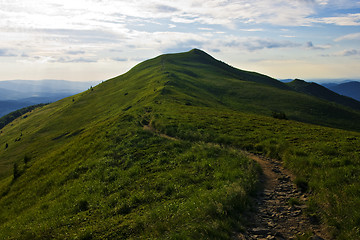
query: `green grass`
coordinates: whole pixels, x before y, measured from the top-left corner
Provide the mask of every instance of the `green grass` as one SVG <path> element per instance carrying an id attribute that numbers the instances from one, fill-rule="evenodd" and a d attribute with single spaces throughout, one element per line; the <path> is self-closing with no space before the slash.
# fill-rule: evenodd
<path id="1" fill-rule="evenodd" d="M 335 127 L 350 130 L 359 130 L 359 112 L 345 107 L 296 92 L 280 82 L 260 74 L 238 70 L 224 64 L 199 51 L 194 50 L 188 53 L 161 56 L 138 65 L 126 74 L 107 81 L 87 91 L 34 110 L 25 117 L 20 117 L 3 128 L 0 137 L 0 239 L 119 239 L 230 239 L 234 231 L 242 231 L 244 226 L 242 214 L 249 204 L 249 197 L 257 188 L 260 169 L 255 163 L 242 155 L 242 149 L 280 159 L 296 176 L 296 183 L 311 194 L 308 214 L 328 225 L 333 235 L 340 240 L 359 237 L 360 205 L 359 157 L 360 133 L 331 128 Z M 289 120 L 271 118 L 272 112 L 284 112 Z M 150 125 L 154 131 L 144 130 L 143 125 Z M 165 134 L 174 138 L 165 138 L 160 135 Z M 17 169 L 14 179 L 14 163 Z"/>
<path id="2" fill-rule="evenodd" d="M 36 104 L 38 105 L 34 105 L 26 107 L 23 108 L 12 112 L 0 118 L 0 129 L 1 129 L 5 126 L 13 121 L 17 118 L 23 115 L 25 115 L 22 117 L 26 118 L 27 117 L 26 113 L 30 112 L 35 109 L 44 106 L 48 104 Z"/>
<path id="3" fill-rule="evenodd" d="M 329 231 L 338 239 L 352 239 L 360 237 L 359 228 L 360 212 L 358 207 L 360 203 L 360 149 L 360 134 L 358 133 L 306 124 L 287 120 L 280 120 L 268 117 L 264 117 L 232 111 L 220 111 L 209 108 L 179 106 L 177 107 L 166 107 L 166 109 L 177 109 L 172 111 L 161 109 L 153 121 L 154 127 L 160 131 L 181 139 L 214 143 L 263 154 L 269 157 L 281 159 L 284 163 L 297 177 L 295 182 L 301 190 L 311 192 L 308 215 L 316 216 L 324 223 L 329 226 Z"/>
<path id="4" fill-rule="evenodd" d="M 0 216 L 2 227 L 1 236 L 17 239 L 26 239 L 55 237 L 60 239 L 82 237 L 89 235 L 95 238 L 167 238 L 171 239 L 180 237 L 201 238 L 205 236 L 227 239 L 233 229 L 240 228 L 241 213 L 248 205 L 247 195 L 256 188 L 258 167 L 236 151 L 219 146 L 185 141 L 173 141 L 159 137 L 138 127 L 128 123 L 107 128 L 107 133 L 96 133 L 97 139 L 90 135 L 83 134 L 77 141 L 90 143 L 84 146 L 77 144 L 66 145 L 54 153 L 27 166 L 22 166 L 24 172 L 19 178 L 8 184 L 10 191 L 2 195 L 0 205 L 9 207 L 8 211 L 2 212 Z M 106 143 L 109 148 L 101 150 L 101 145 Z"/>

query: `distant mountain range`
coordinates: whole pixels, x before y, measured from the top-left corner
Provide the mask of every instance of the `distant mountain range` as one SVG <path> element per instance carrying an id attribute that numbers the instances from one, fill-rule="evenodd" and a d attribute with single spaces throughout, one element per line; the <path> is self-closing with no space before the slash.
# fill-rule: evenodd
<path id="1" fill-rule="evenodd" d="M 350 81 L 352 82 L 348 82 L 337 84 L 324 84 L 322 85 L 337 93 L 342 95 L 350 97 L 359 101 L 360 101 L 360 82 L 356 81 Z"/>
<path id="2" fill-rule="evenodd" d="M 310 82 L 310 83 L 303 80 L 296 79 L 291 82 L 290 82 L 286 84 L 294 89 L 294 90 L 323 99 L 328 101 L 337 103 L 355 109 L 360 110 L 360 102 L 349 97 L 342 95 L 347 95 L 345 94 L 340 94 L 314 82 Z"/>
<path id="3" fill-rule="evenodd" d="M 349 97 L 355 99 L 355 100 L 360 101 L 360 81 L 350 80 L 343 80 L 345 81 L 337 82 L 326 82 L 316 84 L 319 85 L 323 86 L 332 91 L 341 95 Z M 281 82 L 285 83 L 289 83 L 295 80 L 291 79 L 282 79 Z M 313 83 L 312 81 L 308 81 L 308 83 Z"/>
<path id="4" fill-rule="evenodd" d="M 5 115 L 15 110 L 32 105 L 42 103 L 48 103 L 56 101 L 61 99 L 81 92 L 97 84 L 97 82 L 76 82 L 61 80 L 10 80 L 8 81 L 0 81 L 0 117 Z"/>

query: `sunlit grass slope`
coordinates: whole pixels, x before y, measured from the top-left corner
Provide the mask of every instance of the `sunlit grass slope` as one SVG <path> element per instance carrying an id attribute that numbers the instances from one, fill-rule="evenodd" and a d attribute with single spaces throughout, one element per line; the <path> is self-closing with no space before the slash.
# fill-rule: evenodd
<path id="1" fill-rule="evenodd" d="M 83 93 L 35 110 L 2 129 L 1 138 L 1 161 L 9 168 L 4 172 L 0 187 L 0 220 L 1 238 L 25 239 L 48 238 L 78 238 L 82 239 L 95 238 L 168 238 L 181 237 L 202 238 L 207 235 L 219 238 L 228 238 L 233 229 L 240 228 L 240 212 L 247 207 L 247 195 L 254 190 L 258 177 L 258 169 L 255 164 L 247 159 L 236 151 L 215 145 L 188 141 L 176 141 L 165 139 L 142 129 L 147 117 L 158 104 L 156 99 L 163 94 L 164 86 L 168 80 L 162 69 L 161 58 L 140 64 L 127 74 L 105 82 Z"/>
<path id="2" fill-rule="evenodd" d="M 340 238 L 359 235 L 360 212 L 357 207 L 360 199 L 359 166 L 360 133 L 318 126 L 323 125 L 353 130 L 359 129 L 359 112 L 300 93 L 269 77 L 255 73 L 238 70 L 214 59 L 200 50 L 193 50 L 188 53 L 165 55 L 143 62 L 124 75 L 109 80 L 80 94 L 34 110 L 3 128 L 0 137 L 0 160 L 1 168 L 0 193 L 0 238 L 11 239 L 120 239 L 124 238 L 137 239 L 229 239 L 234 231 L 242 231 L 242 213 L 249 205 L 248 198 L 256 189 L 260 170 L 256 164 L 242 155 L 240 148 L 282 159 L 298 176 L 298 181 L 306 185 L 312 193 L 309 214 L 330 226 L 333 234 Z M 285 113 L 290 120 L 275 119 L 269 116 L 275 111 Z M 292 120 L 297 120 L 319 125 L 300 123 Z M 159 134 L 166 134 L 174 138 L 165 138 Z"/>
<path id="3" fill-rule="evenodd" d="M 186 101 L 188 105 L 220 107 L 239 111 L 259 114 L 269 116 L 274 112 L 283 112 L 290 119 L 304 122 L 345 129 L 360 130 L 360 112 L 336 103 L 327 101 L 295 90 L 283 83 L 267 76 L 256 73 L 239 70 L 231 67 L 213 58 L 209 55 L 199 50 L 195 49 L 187 53 L 167 55 L 161 57 L 168 81 L 165 87 L 166 93 L 180 102 Z"/>

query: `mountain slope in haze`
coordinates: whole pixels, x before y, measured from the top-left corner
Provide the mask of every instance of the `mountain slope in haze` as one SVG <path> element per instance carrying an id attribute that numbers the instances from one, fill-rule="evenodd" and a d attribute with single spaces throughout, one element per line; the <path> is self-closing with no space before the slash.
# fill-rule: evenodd
<path id="1" fill-rule="evenodd" d="M 329 89 L 339 94 L 350 97 L 359 101 L 360 101 L 360 82 L 354 81 L 350 81 L 352 82 L 348 82 L 335 85 L 331 86 L 328 86 Z"/>
<path id="2" fill-rule="evenodd" d="M 249 198 L 259 187 L 260 167 L 241 153 L 243 149 L 282 160 L 286 166 L 296 174 L 297 181 L 309 189 L 311 207 L 307 210 L 312 217 L 331 227 L 336 235 L 345 238 L 359 235 L 356 229 L 360 217 L 359 202 L 359 155 L 360 133 L 349 131 L 359 129 L 359 112 L 309 95 L 297 92 L 287 85 L 264 75 L 235 69 L 199 50 L 195 49 L 187 53 L 162 55 L 139 64 L 128 72 L 81 93 L 33 110 L 4 127 L 0 134 L 0 210 L 0 238 L 23 239 L 231 239 L 234 233 L 243 230 L 245 220 L 244 211 L 250 208 L 251 202 Z M 272 111 L 284 111 L 290 120 L 271 118 Z"/>
<path id="3" fill-rule="evenodd" d="M 21 108 L 32 105 L 31 103 L 23 101 L 14 101 L 8 100 L 10 101 L 0 101 L 0 117 L 4 116 L 9 113 Z"/>
<path id="4" fill-rule="evenodd" d="M 82 82 L 59 80 L 11 80 L 7 81 L 0 81 L 0 89 L 3 94 L 3 90 L 10 91 L 14 93 L 9 97 L 5 97 L 5 95 L 1 95 L 1 100 L 15 100 L 19 99 L 32 97 L 37 96 L 43 96 L 48 93 L 54 94 L 57 93 L 71 93 L 75 94 L 90 88 L 91 85 L 96 85 L 98 82 Z"/>
<path id="5" fill-rule="evenodd" d="M 360 102 L 348 97 L 339 94 L 330 90 L 329 89 L 318 84 L 313 82 L 309 83 L 303 80 L 296 79 L 291 82 L 286 84 L 289 86 L 296 90 L 296 91 L 311 95 L 328 101 L 337 103 L 357 110 L 360 110 Z"/>
<path id="6" fill-rule="evenodd" d="M 42 97 L 32 97 L 16 100 L 4 100 L 0 101 L 0 117 L 5 116 L 5 115 L 17 110 L 34 105 L 36 105 L 42 103 L 47 103 L 54 102 L 56 101 L 72 95 L 74 93 L 61 93 L 59 94 L 41 93 L 45 95 Z"/>
<path id="7" fill-rule="evenodd" d="M 5 115 L 13 111 L 36 104 L 53 102 L 61 99 L 78 93 L 90 88 L 91 85 L 95 85 L 95 82 L 75 82 L 59 80 L 12 80 L 10 81 L 0 81 L 0 117 Z"/>
<path id="8" fill-rule="evenodd" d="M 1 88 L 0 89 L 0 94 L 1 98 L 0 100 L 10 100 L 19 99 L 21 93 L 17 91 L 11 89 Z"/>

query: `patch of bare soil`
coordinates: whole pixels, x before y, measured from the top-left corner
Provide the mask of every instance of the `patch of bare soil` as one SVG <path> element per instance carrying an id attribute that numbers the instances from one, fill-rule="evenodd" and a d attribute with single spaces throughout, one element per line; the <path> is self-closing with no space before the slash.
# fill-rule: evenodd
<path id="1" fill-rule="evenodd" d="M 315 240 L 330 239 L 319 223 L 308 217 L 305 213 L 306 207 L 305 203 L 308 196 L 297 189 L 293 182 L 294 178 L 292 174 L 283 167 L 280 161 L 251 154 L 248 154 L 249 157 L 259 163 L 263 171 L 261 182 L 263 183 L 263 189 L 259 192 L 254 200 L 254 205 L 255 211 L 250 213 L 248 217 L 248 222 L 245 233 L 236 234 L 235 239 L 245 239 L 249 240 L 256 239 L 278 240 L 287 239 L 311 239 Z"/>

